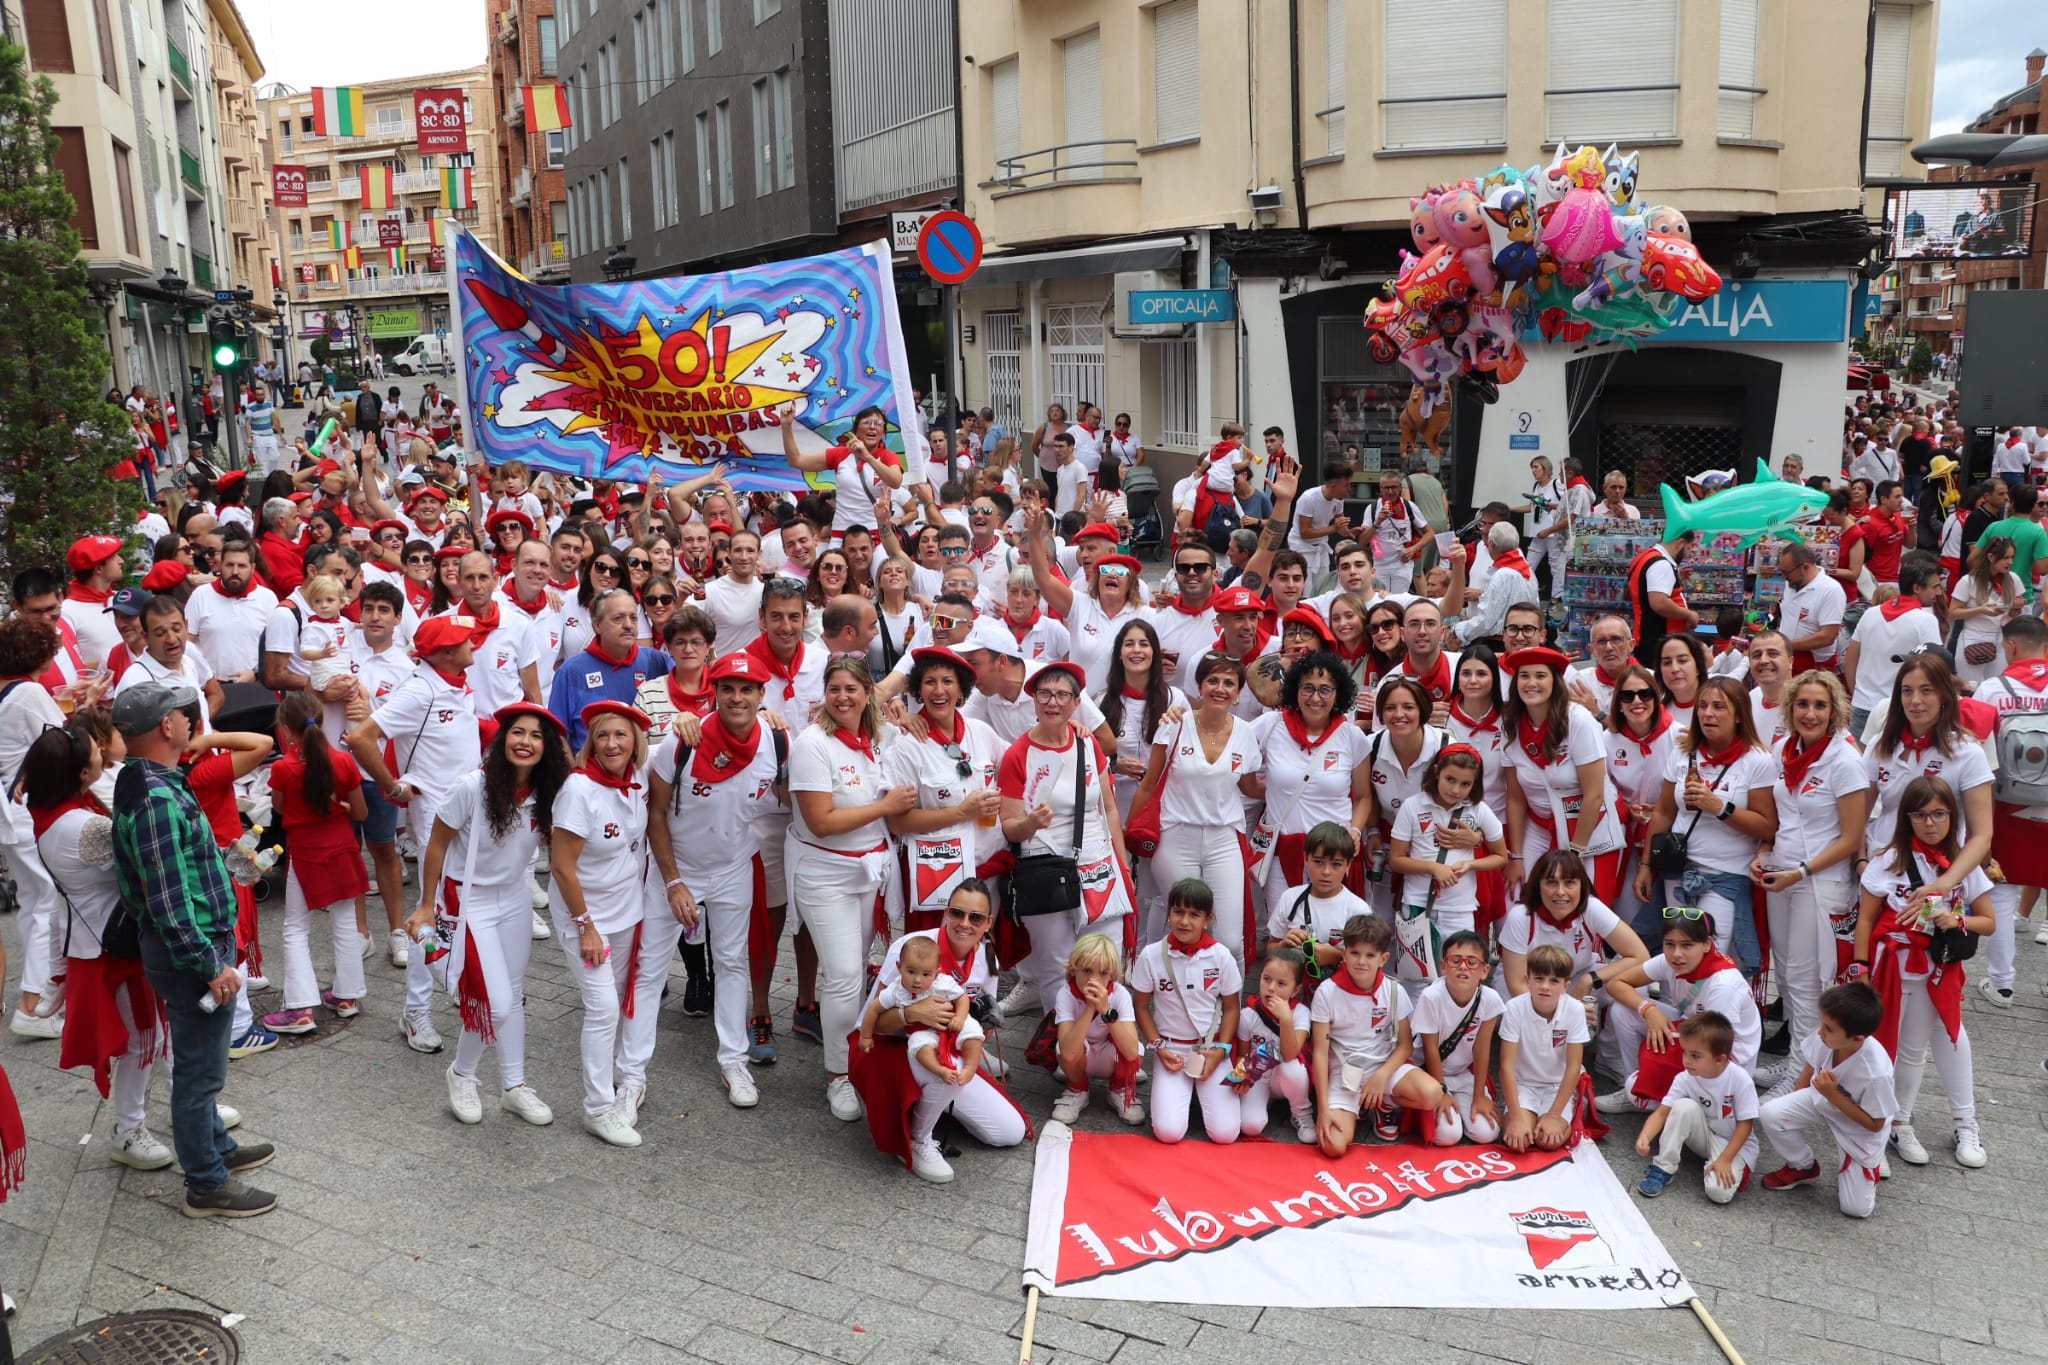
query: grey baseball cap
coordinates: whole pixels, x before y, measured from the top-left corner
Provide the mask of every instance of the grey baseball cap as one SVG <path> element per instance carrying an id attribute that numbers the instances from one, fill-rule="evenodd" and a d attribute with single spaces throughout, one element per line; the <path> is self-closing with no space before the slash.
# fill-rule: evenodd
<path id="1" fill-rule="evenodd" d="M 112 704 L 112 724 L 125 735 L 140 735 L 154 729 L 172 712 L 197 704 L 200 695 L 192 686 L 184 685 L 173 688 L 157 682 L 147 682 L 120 693 Z"/>

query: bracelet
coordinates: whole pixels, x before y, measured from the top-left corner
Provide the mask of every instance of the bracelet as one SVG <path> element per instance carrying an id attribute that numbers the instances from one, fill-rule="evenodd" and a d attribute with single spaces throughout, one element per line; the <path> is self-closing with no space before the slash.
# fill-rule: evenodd
<path id="1" fill-rule="evenodd" d="M 593 920 L 587 912 L 585 915 L 578 917 L 572 917 L 570 922 L 575 925 L 581 928 L 593 928 Z"/>
<path id="2" fill-rule="evenodd" d="M 1647 1011 L 1651 1006 L 1652 1002 L 1648 999 L 1641 999 L 1636 1007 L 1636 1012 L 1639 1017 L 1646 1018 Z"/>
<path id="3" fill-rule="evenodd" d="M 667 880 L 664 884 L 664 890 L 673 889 L 684 884 L 685 879 L 679 876 L 675 878 Z"/>

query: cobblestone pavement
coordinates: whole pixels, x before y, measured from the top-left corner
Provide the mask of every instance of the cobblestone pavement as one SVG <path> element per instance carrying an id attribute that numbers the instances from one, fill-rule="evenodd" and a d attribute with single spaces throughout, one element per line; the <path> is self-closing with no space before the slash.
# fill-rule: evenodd
<path id="1" fill-rule="evenodd" d="M 1029 1152 L 966 1148 L 951 1186 L 925 1186 L 871 1151 L 863 1128 L 829 1117 L 816 1046 L 781 1033 L 782 1063 L 759 1071 L 761 1106 L 745 1113 L 727 1106 L 713 1066 L 710 1021 L 679 1014 L 680 981 L 666 1004 L 638 1151 L 609 1150 L 579 1130 L 576 1002 L 556 943 L 537 944 L 528 984 L 531 1081 L 561 1117 L 537 1130 L 489 1107 L 483 1125 L 464 1129 L 446 1111 L 442 1058 L 409 1053 L 397 1033 L 402 974 L 373 958 L 366 1014 L 233 1065 L 226 1097 L 246 1114 L 245 1133 L 282 1149 L 256 1182 L 281 1194 L 280 1210 L 258 1219 L 193 1221 L 180 1216 L 178 1172 L 136 1173 L 108 1161 L 109 1120 L 85 1076 L 56 1071 L 56 1045 L 8 1039 L 4 1056 L 32 1137 L 27 1185 L 0 1209 L 0 1276 L 21 1305 L 13 1336 L 23 1346 L 97 1315 L 148 1307 L 192 1307 L 247 1315 L 237 1327 L 253 1365 L 311 1362 L 854 1362 L 1015 1360 L 1024 1309 L 1019 1282 L 1032 1170 Z M 1891 1359 L 1978 1365 L 2048 1359 L 2048 1221 L 2036 1171 L 2048 1157 L 2048 1015 L 2040 949 L 2026 942 L 2017 1008 L 2002 1011 L 1967 993 L 1988 1169 L 1965 1172 L 1949 1156 L 1931 1067 L 1919 1128 L 1935 1157 L 1925 1169 L 1898 1164 L 1867 1225 L 1842 1219 L 1826 1184 L 1779 1195 L 1753 1187 L 1724 1210 L 1706 1204 L 1693 1165 L 1645 1214 L 1749 1361 L 1855 1365 Z M 1036 1361 L 1260 1365 L 1339 1360 L 1707 1361 L 1719 1358 L 1689 1312 L 1443 1312 L 1152 1305 L 1046 1298 L 1039 1312 Z M 1631 1118 L 1604 1145 L 1625 1181 L 1638 1174 Z M 1053 1096 L 1048 1077 L 1019 1079 L 1024 1107 L 1042 1120 Z M 265 946 L 275 955 L 279 896 L 266 903 Z M 152 1097 L 152 1125 L 169 1139 L 162 1087 Z M 1033 1019 L 1007 1031 L 1013 1060 Z M 1082 1125 L 1114 1125 L 1098 1101 Z M 458 1023 L 444 1003 L 438 1025 L 452 1038 Z"/>

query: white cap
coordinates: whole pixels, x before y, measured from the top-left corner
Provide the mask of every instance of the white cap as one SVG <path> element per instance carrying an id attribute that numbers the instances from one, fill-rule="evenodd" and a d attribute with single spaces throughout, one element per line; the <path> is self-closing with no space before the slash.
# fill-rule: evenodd
<path id="1" fill-rule="evenodd" d="M 1021 646 L 1008 627 L 993 618 L 982 616 L 976 620 L 967 638 L 957 649 L 962 650 L 985 650 L 1009 658 L 1021 660 L 1023 655 Z"/>

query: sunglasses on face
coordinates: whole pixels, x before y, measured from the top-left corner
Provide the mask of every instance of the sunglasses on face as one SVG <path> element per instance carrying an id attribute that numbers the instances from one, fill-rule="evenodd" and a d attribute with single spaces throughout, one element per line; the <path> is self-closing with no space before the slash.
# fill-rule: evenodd
<path id="1" fill-rule="evenodd" d="M 966 620 L 942 615 L 934 615 L 932 622 L 935 629 L 951 630 L 959 628 L 967 624 Z"/>
<path id="2" fill-rule="evenodd" d="M 961 921 L 974 926 L 981 926 L 990 923 L 993 916 L 987 912 L 970 912 L 959 908 L 949 907 L 946 912 L 946 918 Z"/>
<path id="3" fill-rule="evenodd" d="M 1643 688 L 1617 689 L 1617 696 L 1624 704 L 1643 703 L 1649 703 L 1655 701 L 1655 693 L 1653 689 Z"/>
<path id="4" fill-rule="evenodd" d="M 627 564 L 630 568 L 643 569 L 651 568 L 651 560 L 647 558 L 639 557 L 628 558 Z"/>
<path id="5" fill-rule="evenodd" d="M 1195 562 L 1181 563 L 1177 562 L 1174 567 L 1176 575 L 1201 575 L 1213 571 L 1213 565 L 1206 562 Z"/>
<path id="6" fill-rule="evenodd" d="M 1102 576 L 1120 578 L 1130 575 L 1130 569 L 1124 565 L 1108 565 L 1099 567 L 1099 572 Z"/>
<path id="7" fill-rule="evenodd" d="M 592 563 L 591 570 L 593 574 L 606 574 L 615 576 L 621 572 L 620 566 L 614 562 L 601 561 Z"/>
<path id="8" fill-rule="evenodd" d="M 648 595 L 643 599 L 644 605 L 652 607 L 667 606 L 673 605 L 677 599 L 673 594 Z"/>
<path id="9" fill-rule="evenodd" d="M 1399 631 L 1401 622 L 1392 620 L 1382 620 L 1371 624 L 1370 630 L 1375 633 L 1386 631 Z"/>

